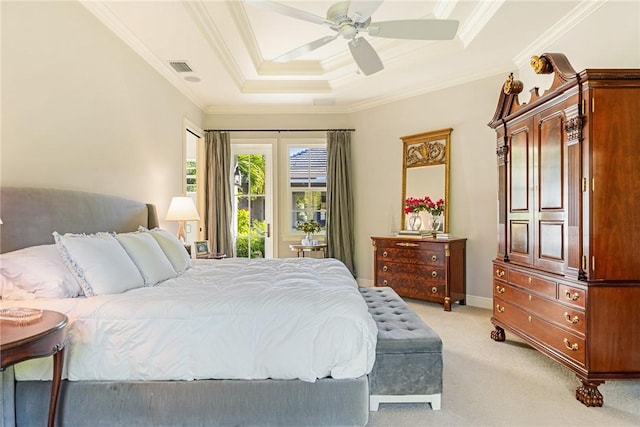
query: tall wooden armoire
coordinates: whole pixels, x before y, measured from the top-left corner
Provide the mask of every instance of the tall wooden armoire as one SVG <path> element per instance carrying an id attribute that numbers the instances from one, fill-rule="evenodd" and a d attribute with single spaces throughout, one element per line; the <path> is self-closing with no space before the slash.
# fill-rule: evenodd
<path id="1" fill-rule="evenodd" d="M 520 104 L 517 98 L 524 85 L 510 75 L 501 90 L 497 110 L 489 125 L 496 131 L 499 186 L 498 243 L 497 256 L 493 264 L 493 340 L 505 341 L 505 330 L 518 336 L 543 353 L 574 371 L 581 381 L 575 397 L 587 406 L 602 406 L 603 398 L 597 387 L 606 380 L 640 378 L 640 69 L 586 69 L 578 74 L 563 54 L 549 53 L 531 59 L 531 65 L 538 74 L 553 74 L 553 84 L 541 95 L 535 87 L 527 104 Z"/>

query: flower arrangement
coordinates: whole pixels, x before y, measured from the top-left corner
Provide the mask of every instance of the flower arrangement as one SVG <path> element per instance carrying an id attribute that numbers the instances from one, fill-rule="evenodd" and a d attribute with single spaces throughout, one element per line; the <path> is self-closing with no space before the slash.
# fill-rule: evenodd
<path id="1" fill-rule="evenodd" d="M 303 222 L 298 221 L 296 224 L 296 229 L 302 231 L 306 233 L 313 233 L 318 232 L 321 230 L 321 226 L 314 220 L 313 219 Z"/>
<path id="2" fill-rule="evenodd" d="M 434 203 L 429 196 L 427 196 L 423 198 L 416 198 L 410 197 L 405 199 L 404 206 L 404 210 L 405 214 L 414 213 L 425 211 L 434 216 L 438 216 L 444 211 L 445 207 L 445 203 L 443 199 L 440 199 Z"/>

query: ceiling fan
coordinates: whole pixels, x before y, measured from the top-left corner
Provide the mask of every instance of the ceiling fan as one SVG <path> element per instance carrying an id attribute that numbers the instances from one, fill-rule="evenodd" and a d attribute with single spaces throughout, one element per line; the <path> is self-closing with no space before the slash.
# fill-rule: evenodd
<path id="1" fill-rule="evenodd" d="M 303 45 L 273 59 L 274 62 L 288 62 L 305 54 L 326 45 L 340 36 L 349 41 L 348 45 L 353 58 L 363 74 L 368 75 L 381 71 L 384 67 L 377 53 L 366 39 L 360 34 L 367 32 L 369 36 L 376 37 L 417 40 L 449 40 L 454 38 L 459 24 L 457 20 L 424 19 L 371 22 L 371 16 L 382 4 L 383 0 L 361 1 L 341 1 L 329 7 L 326 18 L 321 17 L 280 3 L 266 0 L 247 0 L 248 2 L 280 14 L 322 25 L 334 31 L 336 34 L 326 36 Z"/>

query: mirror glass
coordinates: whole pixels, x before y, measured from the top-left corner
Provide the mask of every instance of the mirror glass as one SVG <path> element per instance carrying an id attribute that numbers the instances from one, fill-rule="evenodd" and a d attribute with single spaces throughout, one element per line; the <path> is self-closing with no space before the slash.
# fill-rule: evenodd
<path id="1" fill-rule="evenodd" d="M 404 201 L 410 197 L 423 199 L 427 196 L 434 202 L 443 198 L 445 208 L 443 214 L 444 223 L 439 231 L 449 232 L 449 172 L 450 150 L 450 136 L 452 128 L 435 131 L 401 137 L 403 144 L 403 172 L 402 211 L 401 215 L 402 221 L 402 229 L 410 229 L 408 222 L 409 215 L 404 214 Z M 427 212 L 421 212 L 422 225 L 420 230 L 431 230 L 430 223 L 431 215 Z"/>

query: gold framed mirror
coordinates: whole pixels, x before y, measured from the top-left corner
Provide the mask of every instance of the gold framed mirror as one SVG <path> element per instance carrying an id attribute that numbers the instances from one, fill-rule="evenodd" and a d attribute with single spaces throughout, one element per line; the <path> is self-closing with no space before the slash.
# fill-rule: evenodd
<path id="1" fill-rule="evenodd" d="M 445 233 L 449 233 L 449 213 L 450 209 L 449 188 L 450 140 L 452 128 L 448 128 L 430 132 L 400 137 L 403 142 L 402 195 L 401 216 L 402 220 L 401 229 L 408 229 L 407 217 L 404 211 L 405 200 L 410 197 L 421 198 L 428 196 L 435 202 L 441 198 L 445 201 L 443 214 L 444 224 L 442 228 Z M 421 212 L 423 229 L 431 217 L 427 212 Z"/>

